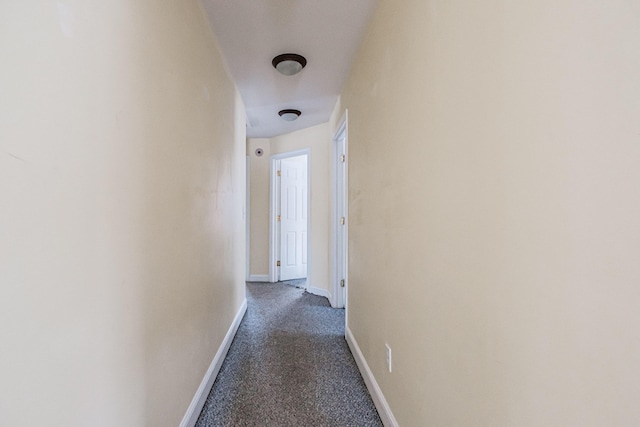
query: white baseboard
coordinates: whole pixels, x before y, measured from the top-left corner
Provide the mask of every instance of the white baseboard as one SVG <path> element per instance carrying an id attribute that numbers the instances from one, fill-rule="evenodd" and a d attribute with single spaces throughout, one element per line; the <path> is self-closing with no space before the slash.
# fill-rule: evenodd
<path id="1" fill-rule="evenodd" d="M 215 380 L 218 374 L 242 319 L 247 309 L 247 300 L 245 299 L 235 317 L 224 339 L 204 377 L 181 422 L 179 427 L 194 427 Z"/>
<path id="2" fill-rule="evenodd" d="M 346 339 L 362 376 L 382 421 L 385 427 L 398 427 L 398 424 L 381 390 L 362 353 L 350 329 L 347 326 L 346 331 Z"/>
<path id="3" fill-rule="evenodd" d="M 306 287 L 306 291 L 312 294 L 328 298 L 331 296 L 327 290 L 311 286 Z"/>
<path id="4" fill-rule="evenodd" d="M 249 275 L 247 281 L 250 282 L 269 282 L 269 275 Z"/>

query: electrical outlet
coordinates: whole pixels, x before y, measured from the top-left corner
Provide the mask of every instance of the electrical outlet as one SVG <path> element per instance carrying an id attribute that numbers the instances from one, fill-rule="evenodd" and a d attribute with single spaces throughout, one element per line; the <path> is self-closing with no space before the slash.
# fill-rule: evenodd
<path id="1" fill-rule="evenodd" d="M 392 351 L 389 345 L 385 343 L 386 351 L 386 359 L 388 370 L 391 374 L 392 370 Z"/>

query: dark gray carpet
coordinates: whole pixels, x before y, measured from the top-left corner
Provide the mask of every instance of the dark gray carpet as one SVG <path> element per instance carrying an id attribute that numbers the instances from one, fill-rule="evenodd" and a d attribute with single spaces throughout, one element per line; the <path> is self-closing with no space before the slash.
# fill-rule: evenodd
<path id="1" fill-rule="evenodd" d="M 303 289 L 278 283 L 248 283 L 247 288 L 248 308 L 195 427 L 229 426 L 383 426 L 344 338 L 344 310 L 332 309 L 327 299 L 306 293 Z"/>

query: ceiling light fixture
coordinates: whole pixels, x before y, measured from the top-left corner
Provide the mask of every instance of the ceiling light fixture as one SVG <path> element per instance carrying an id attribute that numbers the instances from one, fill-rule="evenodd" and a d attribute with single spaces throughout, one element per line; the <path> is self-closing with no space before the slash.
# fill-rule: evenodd
<path id="1" fill-rule="evenodd" d="M 301 114 L 302 113 L 298 110 L 292 109 L 284 109 L 286 110 L 282 110 L 278 113 L 283 120 L 288 121 L 293 121 L 297 119 Z"/>
<path id="2" fill-rule="evenodd" d="M 282 74 L 288 76 L 294 75 L 300 72 L 307 64 L 307 60 L 302 56 L 297 54 L 291 53 L 287 53 L 276 56 L 272 61 L 272 65 Z"/>

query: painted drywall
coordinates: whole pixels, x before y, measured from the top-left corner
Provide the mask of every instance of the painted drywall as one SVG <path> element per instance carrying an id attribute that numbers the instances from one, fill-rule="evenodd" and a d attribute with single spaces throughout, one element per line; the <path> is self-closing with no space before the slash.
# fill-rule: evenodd
<path id="1" fill-rule="evenodd" d="M 0 6 L 0 55 L 3 59 L 0 69 L 0 307 L 0 425 L 101 426 L 178 426 L 244 298 L 244 238 L 245 123 L 242 103 L 223 66 L 217 45 L 198 1 L 165 2 L 116 0 L 107 2 L 59 1 L 39 4 L 4 1 Z"/>
<path id="2" fill-rule="evenodd" d="M 249 207 L 250 205 L 249 226 L 250 233 L 249 238 L 249 279 L 253 276 L 261 276 L 264 280 L 269 274 L 269 219 L 270 191 L 269 182 L 270 160 L 270 140 L 266 138 L 248 138 L 247 143 L 247 154 L 250 160 Z M 258 149 L 262 150 L 262 156 L 255 154 Z"/>
<path id="3" fill-rule="evenodd" d="M 331 138 L 328 123 L 268 139 L 248 139 L 248 153 L 251 157 L 251 193 L 250 198 L 251 240 L 250 262 L 252 275 L 269 275 L 269 156 L 309 148 L 311 152 L 310 179 L 310 222 L 309 237 L 310 241 L 308 278 L 307 285 L 328 291 L 329 287 L 329 256 L 330 200 L 330 178 L 329 157 L 331 145 Z M 266 151 L 262 157 L 257 157 L 254 150 L 260 146 Z"/>
<path id="4" fill-rule="evenodd" d="M 427 0 L 381 1 L 335 112 L 333 125 L 346 107 L 349 111 L 349 325 L 400 426 L 548 426 L 640 425 L 640 339 L 640 262 L 640 54 L 640 3 L 632 1 L 576 2 L 562 0 L 527 2 L 486 2 Z M 393 349 L 393 373 L 385 367 L 385 342 Z"/>

